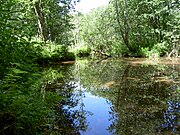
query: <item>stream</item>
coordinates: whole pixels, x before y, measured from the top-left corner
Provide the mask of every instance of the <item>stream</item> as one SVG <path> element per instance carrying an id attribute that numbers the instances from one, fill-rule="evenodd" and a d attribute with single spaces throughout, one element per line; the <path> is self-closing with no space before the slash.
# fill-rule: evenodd
<path id="1" fill-rule="evenodd" d="M 74 63 L 72 62 L 56 65 L 51 68 L 59 70 L 60 69 L 63 75 L 63 79 L 58 79 L 53 83 L 48 85 L 46 89 L 57 92 L 60 95 L 64 97 L 56 109 L 55 118 L 55 128 L 61 130 L 61 134 L 66 135 L 174 135 L 180 133 L 180 104 L 179 100 L 180 86 L 180 59 L 169 60 L 164 58 L 151 61 L 151 60 L 140 58 L 121 58 L 123 59 L 91 60 L 78 60 Z"/>

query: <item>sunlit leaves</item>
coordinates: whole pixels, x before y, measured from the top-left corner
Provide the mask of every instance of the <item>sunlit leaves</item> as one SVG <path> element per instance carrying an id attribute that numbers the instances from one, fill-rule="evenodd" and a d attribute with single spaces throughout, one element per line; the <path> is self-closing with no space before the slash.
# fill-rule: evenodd
<path id="1" fill-rule="evenodd" d="M 153 1 L 146 0 L 142 1 L 132 0 L 127 1 L 126 10 L 124 9 L 123 0 L 117 0 L 119 15 L 117 19 L 116 11 L 115 0 L 111 0 L 108 6 L 103 8 L 95 9 L 91 12 L 84 15 L 80 15 L 79 19 L 82 22 L 77 22 L 80 29 L 79 34 L 80 39 L 79 40 L 81 45 L 83 44 L 86 46 L 93 47 L 93 49 L 101 50 L 103 52 L 107 53 L 115 54 L 119 53 L 123 55 L 125 54 L 127 55 L 131 54 L 137 56 L 151 56 L 148 54 L 144 54 L 143 49 L 148 48 L 147 53 L 154 53 L 158 56 L 162 56 L 166 54 L 166 52 L 170 52 L 172 48 L 178 51 L 179 37 L 179 32 L 178 32 L 180 20 L 179 17 L 178 1 L 170 0 L 172 1 L 166 0 L 151 0 Z M 129 25 L 129 45 L 136 51 L 132 53 L 127 51 L 128 46 L 123 46 L 123 39 L 121 33 L 125 31 L 124 16 L 125 11 L 127 15 L 126 17 L 128 21 Z M 119 26 L 116 20 L 119 19 Z M 162 47 L 159 47 L 161 43 Z M 118 30 L 121 29 L 122 32 Z"/>

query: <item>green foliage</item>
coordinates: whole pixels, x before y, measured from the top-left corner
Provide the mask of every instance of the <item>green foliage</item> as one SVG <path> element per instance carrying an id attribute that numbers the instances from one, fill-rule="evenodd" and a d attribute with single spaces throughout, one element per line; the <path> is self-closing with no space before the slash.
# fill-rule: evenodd
<path id="1" fill-rule="evenodd" d="M 58 103 L 62 98 L 62 97 L 56 94 L 49 91 L 45 91 L 45 86 L 47 83 L 51 83 L 58 78 L 62 78 L 62 74 L 52 70 L 47 71 L 43 72 L 37 72 L 37 68 L 32 65 L 25 64 L 25 66 L 18 63 L 13 63 L 11 68 L 4 79 L 3 79 L 1 83 L 0 94 L 0 100 L 1 100 L 0 104 L 1 110 L 0 119 L 3 124 L 0 128 L 1 128 L 1 134 L 7 134 L 9 129 L 13 129 L 10 134 L 34 134 L 41 133 L 45 130 L 50 130 L 53 126 L 53 109 Z M 6 120 L 13 117 L 11 122 Z"/>
<path id="2" fill-rule="evenodd" d="M 54 71 L 45 71 L 43 74 L 38 67 L 37 62 L 41 62 L 40 59 L 49 59 L 53 61 L 65 60 L 74 59 L 74 55 L 72 53 L 68 53 L 67 46 L 65 46 L 71 43 L 64 37 L 65 33 L 68 33 L 71 28 L 69 25 L 59 32 L 54 38 L 59 39 L 56 41 L 62 41 L 62 45 L 58 45 L 48 40 L 47 44 L 39 38 L 36 39 L 32 37 L 37 37 L 38 27 L 38 20 L 35 14 L 34 9 L 34 2 L 38 1 L 16 0 L 12 0 L 4 1 L 0 1 L 0 70 L 0 106 L 1 110 L 0 115 L 0 134 L 4 135 L 11 134 L 26 134 L 24 135 L 33 134 L 42 134 L 52 130 L 53 126 L 54 118 L 53 120 L 55 106 L 58 104 L 58 101 L 62 100 L 62 97 L 54 93 L 49 91 L 45 91 L 45 87 L 47 83 L 51 83 L 58 78 L 62 78 L 62 74 L 58 73 Z M 69 24 L 71 18 L 68 18 L 70 9 L 67 5 L 71 5 L 70 1 L 64 4 L 61 8 L 61 15 L 58 10 L 55 15 L 62 19 L 61 24 Z M 43 1 L 45 9 L 49 8 L 51 12 L 54 7 L 53 7 L 52 3 L 58 5 L 57 1 Z M 50 20 L 47 20 L 48 25 L 47 29 L 50 29 L 50 23 L 49 25 Z M 59 27 L 51 23 L 51 26 L 54 26 L 53 29 Z M 57 23 L 56 20 L 52 20 L 52 22 Z M 43 11 L 45 14 L 46 10 Z M 46 13 L 46 18 L 48 15 Z M 53 41 L 55 39 L 50 39 Z M 64 20 L 61 18 L 65 18 Z"/>
<path id="3" fill-rule="evenodd" d="M 72 16 L 70 13 L 74 8 L 74 4 L 78 1 L 76 0 L 50 0 L 52 1 L 46 0 L 42 0 L 44 1 L 39 0 L 35 0 L 31 1 L 27 0 L 21 1 L 18 0 L 22 7 L 25 7 L 26 11 L 25 10 L 22 14 L 21 12 L 22 16 L 27 15 L 26 20 L 28 20 L 28 26 L 32 27 L 28 29 L 34 34 L 32 35 L 37 36 L 40 38 L 45 41 L 50 41 L 58 43 L 58 44 L 69 45 L 71 44 L 70 37 L 69 39 L 70 32 L 73 28 L 73 26 L 71 23 Z"/>
<path id="4" fill-rule="evenodd" d="M 42 46 L 40 46 L 40 50 L 42 51 L 38 52 L 41 54 L 39 54 L 38 63 L 47 63 L 58 62 L 62 61 L 75 60 L 75 55 L 73 53 L 69 52 L 68 53 L 68 48 L 66 46 L 62 45 L 58 45 L 54 43 L 48 42 L 50 43 L 46 43 L 46 45 Z"/>
<path id="5" fill-rule="evenodd" d="M 105 54 L 112 56 L 116 55 L 125 56 L 141 56 L 145 57 L 158 56 L 162 56 L 174 50 L 178 52 L 179 48 L 179 33 L 180 19 L 178 6 L 179 2 L 175 0 L 167 1 L 169 0 L 154 0 L 150 1 L 146 0 L 142 1 L 132 0 L 129 1 L 125 0 L 111 0 L 108 6 L 98 8 L 93 10 L 87 14 L 80 14 L 76 16 L 75 24 L 78 26 L 74 32 L 76 39 L 76 46 L 81 45 L 87 46 L 92 48 L 92 50 L 99 51 Z"/>
<path id="6" fill-rule="evenodd" d="M 75 58 L 74 54 L 68 51 L 68 45 L 72 45 L 72 33 L 77 37 L 74 41 L 76 41 L 75 48 L 79 47 L 79 45 L 84 45 L 77 49 L 77 55 L 83 56 L 88 55 L 93 52 L 109 56 L 115 56 L 131 54 L 126 45 L 124 45 L 122 38 L 118 30 L 119 27 L 116 20 L 115 7 L 114 9 L 113 0 L 107 7 L 103 7 L 94 10 L 88 14 L 77 16 L 75 22 L 77 26 L 73 32 L 69 32 L 75 27 L 71 22 L 72 14 L 69 14 L 73 8 L 73 4 L 74 0 L 43 0 L 45 1 L 35 0 L 31 1 L 27 0 L 1 0 L 0 3 L 0 85 L 0 106 L 1 110 L 0 117 L 0 134 L 39 134 L 43 132 L 45 133 L 52 129 L 53 119 L 53 108 L 57 105 L 57 101 L 62 99 L 62 97 L 49 91 L 46 91 L 45 88 L 48 83 L 52 83 L 58 78 L 62 78 L 61 74 L 53 70 L 42 72 L 37 68 L 37 62 L 41 64 L 46 63 L 68 60 L 74 60 Z M 146 0 L 141 2 L 133 0 L 132 1 L 128 1 L 127 8 L 128 19 L 130 24 L 129 41 L 131 47 L 136 50 L 136 54 L 140 53 L 142 55 L 147 57 L 160 56 L 167 52 L 169 52 L 173 49 L 178 49 L 179 43 L 179 11 L 178 6 L 179 2 L 175 1 L 159 0 L 148 1 Z M 119 0 L 119 7 L 123 7 L 122 3 L 122 0 Z M 123 8 L 121 8 L 118 12 L 123 13 Z M 35 12 L 36 7 L 39 11 L 39 14 Z M 41 38 L 42 32 L 46 39 Z M 123 18 L 123 14 L 119 14 L 121 18 Z M 39 3 L 38 7 L 35 6 Z M 122 21 L 120 25 L 123 25 Z"/>
<path id="7" fill-rule="evenodd" d="M 163 42 L 164 43 L 158 43 L 154 45 L 151 49 L 147 47 L 148 48 L 142 48 L 141 51 L 141 55 L 149 58 L 157 58 L 164 55 L 167 49 L 167 43 Z"/>
<path id="8" fill-rule="evenodd" d="M 81 57 L 85 57 L 90 56 L 91 52 L 91 48 L 90 48 L 86 46 L 80 46 L 82 47 L 77 47 L 77 48 L 70 50 L 75 53 L 76 56 Z"/>
<path id="9" fill-rule="evenodd" d="M 75 16 L 75 18 L 74 22 L 77 27 L 74 31 L 74 33 L 76 40 L 75 48 L 91 48 L 91 53 L 99 51 L 99 53 L 107 55 L 114 55 L 116 52 L 116 55 L 120 53 L 119 51 L 122 50 L 119 48 L 123 48 L 123 44 L 122 46 L 121 41 L 118 41 L 118 35 L 115 34 L 115 29 L 113 28 L 114 24 L 115 23 L 114 18 L 110 18 L 115 14 L 113 14 L 113 10 L 111 5 L 107 6 L 109 7 L 100 7 L 97 9 L 91 10 L 93 11 L 87 14 L 79 14 Z M 85 47 L 80 47 L 83 46 Z M 118 47 L 117 45 L 118 43 Z"/>

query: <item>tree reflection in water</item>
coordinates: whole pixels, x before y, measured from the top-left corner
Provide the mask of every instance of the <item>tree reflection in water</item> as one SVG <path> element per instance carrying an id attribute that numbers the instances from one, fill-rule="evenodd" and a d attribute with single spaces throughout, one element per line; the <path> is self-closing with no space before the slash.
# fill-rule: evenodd
<path id="1" fill-rule="evenodd" d="M 112 123 L 108 130 L 113 134 L 129 135 L 133 134 L 137 135 L 152 134 L 156 134 L 157 128 L 160 134 L 169 134 L 167 135 L 179 133 L 179 129 L 180 123 L 178 123 L 180 110 L 179 106 L 179 102 L 174 102 L 168 101 L 168 108 L 165 112 L 166 101 L 172 98 L 172 91 L 169 89 L 172 85 L 178 87 L 178 84 L 170 82 L 167 78 L 170 78 L 170 75 L 176 75 L 176 80 L 179 76 L 176 70 L 170 74 L 164 71 L 168 71 L 170 67 L 167 66 L 163 67 L 167 70 L 163 70 L 163 75 L 161 70 L 157 70 L 156 66 L 145 66 L 147 67 L 139 66 L 134 66 L 128 65 L 125 69 L 119 83 L 114 89 L 115 91 L 110 95 L 117 95 L 113 98 L 109 98 L 113 105 L 111 109 L 112 119 Z M 158 129 L 158 123 L 162 123 L 164 120 L 165 124 L 162 124 L 160 129 Z M 165 110 L 164 118 L 163 120 L 162 114 Z M 159 77 L 157 81 L 156 76 L 158 74 Z M 163 78 L 163 80 L 159 80 L 159 78 Z M 174 132 L 170 132 L 171 129 Z M 166 80 L 164 79 L 166 76 Z M 168 131 L 168 133 L 165 132 Z M 113 96 L 108 96 L 111 97 Z"/>
<path id="2" fill-rule="evenodd" d="M 169 130 L 167 132 L 162 130 L 158 132 L 158 128 L 164 120 L 163 117 L 163 113 L 166 111 L 167 101 L 173 99 L 171 87 L 176 88 L 174 91 L 176 91 L 179 86 L 180 69 L 178 65 L 162 65 L 164 64 L 156 65 L 150 65 L 132 64 L 127 62 L 121 61 L 111 60 L 109 61 L 104 61 L 100 63 L 92 62 L 87 66 L 82 70 L 81 68 L 81 76 L 83 85 L 89 87 L 95 87 L 95 89 L 88 89 L 92 94 L 109 100 L 112 104 L 111 108 L 109 112 L 111 124 L 108 128 L 110 134 L 125 135 L 133 135 L 156 134 L 170 134 L 168 135 L 175 134 Z M 177 129 L 178 125 L 176 124 Z"/>
<path id="3" fill-rule="evenodd" d="M 65 81 L 67 82 L 71 82 L 64 85 L 63 90 L 59 93 L 66 98 L 61 102 L 59 110 L 56 116 L 56 126 L 60 129 L 62 129 L 62 134 L 80 134 L 80 131 L 86 131 L 88 128 L 87 116 L 91 114 L 88 110 L 84 110 L 85 106 L 82 99 L 84 98 L 84 91 L 82 84 L 86 89 L 86 91 L 94 95 L 108 100 L 110 107 L 109 114 L 111 125 L 105 129 L 109 130 L 109 134 L 124 135 L 154 135 L 158 134 L 163 135 L 172 135 L 179 132 L 179 102 L 174 102 L 175 97 L 178 97 L 179 93 L 173 95 L 173 91 L 178 91 L 179 86 L 180 70 L 179 66 L 165 65 L 150 65 L 132 64 L 125 61 L 110 60 L 108 61 L 98 62 L 98 63 L 90 61 L 84 64 L 76 62 L 77 64 L 68 68 L 68 74 L 65 75 L 66 78 L 72 78 Z M 99 130 L 96 126 L 94 130 Z M 61 122 L 66 120 L 66 123 Z"/>
<path id="4" fill-rule="evenodd" d="M 168 101 L 168 107 L 164 114 L 164 123 L 162 124 L 161 125 L 159 129 L 159 131 L 166 130 L 171 130 L 176 133 L 180 134 L 180 102 L 178 102 Z"/>
<path id="5" fill-rule="evenodd" d="M 57 92 L 62 96 L 64 97 L 61 101 L 58 106 L 55 110 L 54 121 L 54 129 L 53 129 L 57 134 L 66 135 L 80 135 L 80 131 L 84 131 L 87 129 L 88 125 L 86 119 L 87 116 L 91 114 L 91 113 L 85 110 L 84 109 L 84 105 L 82 101 L 82 100 L 84 97 L 83 90 L 84 90 L 80 84 L 75 82 L 64 83 L 64 85 L 56 87 L 58 83 L 58 81 L 53 84 L 53 89 Z M 51 89 L 52 91 L 52 87 L 51 85 Z"/>

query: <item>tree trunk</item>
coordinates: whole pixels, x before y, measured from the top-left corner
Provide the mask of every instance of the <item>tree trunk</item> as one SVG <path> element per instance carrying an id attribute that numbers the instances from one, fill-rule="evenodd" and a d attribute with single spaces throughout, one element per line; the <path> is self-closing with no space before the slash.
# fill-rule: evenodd
<path id="1" fill-rule="evenodd" d="M 45 21 L 45 17 L 43 13 L 42 5 L 41 0 L 40 0 L 36 2 L 35 1 L 34 9 L 35 7 L 35 11 L 38 21 L 37 19 L 38 23 L 38 31 L 41 38 L 45 41 L 47 40 L 48 36 L 46 29 Z"/>
<path id="2" fill-rule="evenodd" d="M 123 18 L 124 28 L 125 29 L 124 32 L 121 25 L 119 11 L 118 0 L 115 0 L 116 16 L 117 14 L 116 18 L 119 26 L 120 32 L 121 35 L 124 42 L 127 47 L 131 52 L 135 52 L 135 51 L 131 46 L 129 43 L 129 23 L 127 17 L 127 8 L 126 10 L 127 6 L 127 2 L 128 1 L 124 0 L 124 4 L 123 2 L 124 6 Z"/>

